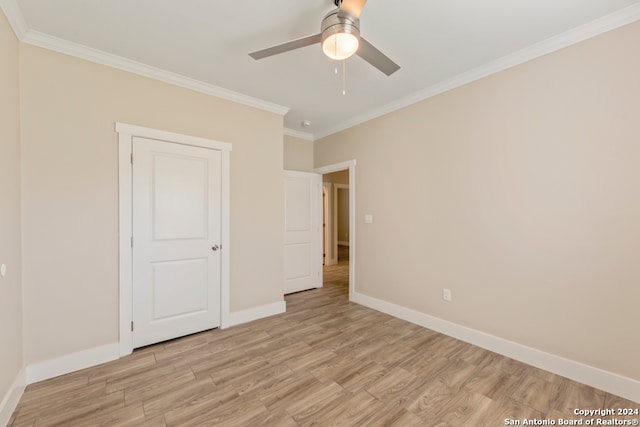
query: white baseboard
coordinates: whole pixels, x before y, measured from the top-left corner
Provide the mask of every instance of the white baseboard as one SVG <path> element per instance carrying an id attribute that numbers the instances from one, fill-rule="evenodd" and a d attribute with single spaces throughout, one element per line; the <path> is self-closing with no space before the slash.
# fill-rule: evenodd
<path id="1" fill-rule="evenodd" d="M 640 402 L 640 381 L 625 377 L 536 349 L 451 322 L 411 309 L 355 292 L 351 296 L 352 301 L 376 310 L 444 334 L 511 358 L 533 366 L 628 399 L 635 402 Z"/>
<path id="2" fill-rule="evenodd" d="M 113 360 L 119 359 L 119 343 L 114 343 L 78 352 L 37 363 L 31 364 L 26 367 L 26 383 L 29 384 L 90 367 Z"/>
<path id="3" fill-rule="evenodd" d="M 280 301 L 274 303 L 238 311 L 229 313 L 225 323 L 220 327 L 225 328 L 245 323 L 286 312 L 286 301 Z"/>
<path id="4" fill-rule="evenodd" d="M 30 384 L 79 370 L 94 366 L 120 358 L 120 347 L 119 343 L 113 343 L 44 361 L 28 365 L 26 368 L 25 380 L 26 384 Z M 229 314 L 226 324 L 221 325 L 223 328 L 245 323 L 266 317 L 286 312 L 286 301 L 280 301 L 278 302 L 235 312 Z"/>
<path id="5" fill-rule="evenodd" d="M 6 426 L 8 423 L 24 391 L 26 384 L 26 376 L 24 368 L 18 372 L 15 380 L 0 403 L 0 426 Z"/>

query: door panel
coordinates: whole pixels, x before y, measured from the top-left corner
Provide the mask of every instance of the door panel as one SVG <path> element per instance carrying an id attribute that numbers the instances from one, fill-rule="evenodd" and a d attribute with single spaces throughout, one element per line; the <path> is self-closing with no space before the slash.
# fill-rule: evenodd
<path id="1" fill-rule="evenodd" d="M 285 294 L 323 286 L 322 285 L 322 244 L 321 211 L 322 207 L 320 202 L 321 192 L 321 175 L 312 173 L 285 171 L 284 176 L 285 208 L 285 246 L 284 250 L 285 268 Z"/>
<path id="2" fill-rule="evenodd" d="M 154 169 L 154 234 L 156 240 L 172 239 L 205 238 L 207 231 L 207 192 L 208 182 L 207 175 L 208 159 L 178 157 L 172 153 L 154 153 L 153 165 Z M 180 177 L 179 181 L 175 177 Z"/>
<path id="3" fill-rule="evenodd" d="M 156 321 L 182 315 L 202 312 L 207 309 L 208 273 L 208 261 L 205 257 L 200 259 L 158 262 L 152 263 L 152 295 L 153 307 L 152 320 Z"/>
<path id="4" fill-rule="evenodd" d="M 290 280 L 310 277 L 312 273 L 313 251 L 312 245 L 308 243 L 303 243 L 301 244 L 297 244 L 287 245 L 285 248 L 285 258 L 287 261 L 287 270 L 285 273 L 286 277 Z"/>
<path id="5" fill-rule="evenodd" d="M 135 137 L 133 141 L 133 316 L 134 323 L 133 338 L 134 348 L 217 327 L 220 323 L 220 251 L 211 248 L 220 244 L 221 182 L 221 153 L 215 150 Z"/>

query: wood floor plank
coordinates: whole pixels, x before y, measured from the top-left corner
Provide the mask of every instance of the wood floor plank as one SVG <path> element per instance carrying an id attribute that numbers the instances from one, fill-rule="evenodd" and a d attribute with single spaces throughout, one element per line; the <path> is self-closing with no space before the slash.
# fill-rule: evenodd
<path id="1" fill-rule="evenodd" d="M 483 395 L 494 400 L 498 400 L 505 396 L 509 396 L 513 391 L 518 381 L 517 378 L 505 373 L 490 366 L 478 367 L 472 374 L 468 381 L 463 385 L 466 389 Z"/>
<path id="2" fill-rule="evenodd" d="M 305 373 L 295 375 L 287 381 L 272 388 L 270 393 L 260 397 L 260 401 L 270 410 L 274 410 L 285 409 L 288 403 L 294 400 L 297 396 L 307 394 L 321 387 L 321 383 L 312 375 Z"/>
<path id="3" fill-rule="evenodd" d="M 184 384 L 178 384 L 174 387 L 159 394 L 142 399 L 145 418 L 150 419 L 161 416 L 166 412 L 175 408 L 187 406 L 193 401 L 197 401 L 199 396 L 208 395 L 218 390 L 211 378 L 207 377 L 187 382 Z"/>
<path id="4" fill-rule="evenodd" d="M 544 414 L 549 412 L 554 401 L 557 398 L 559 386 L 553 384 L 534 376 L 527 376 L 519 382 L 511 396 L 513 400 L 530 407 Z"/>
<path id="5" fill-rule="evenodd" d="M 485 416 L 480 425 L 489 427 L 505 425 L 505 420 L 517 420 L 522 422 L 522 420 L 545 419 L 546 414 L 536 410 L 531 407 L 515 401 L 507 397 L 497 400 L 493 400 Z"/>
<path id="6" fill-rule="evenodd" d="M 185 368 L 180 370 L 174 371 L 154 380 L 150 379 L 134 384 L 130 385 L 124 389 L 125 400 L 125 404 L 129 405 L 168 393 L 180 387 L 187 386 L 197 379 L 190 369 Z"/>
<path id="7" fill-rule="evenodd" d="M 373 361 L 365 361 L 359 360 L 357 366 L 347 371 L 338 372 L 335 376 L 335 381 L 343 387 L 347 392 L 354 393 L 362 389 L 367 389 L 375 384 L 388 374 L 389 370 L 382 365 Z"/>
<path id="8" fill-rule="evenodd" d="M 84 426 L 90 423 L 94 423 L 97 419 L 101 420 L 110 414 L 124 408 L 124 393 L 121 391 L 83 402 L 80 406 L 75 402 L 71 404 L 62 405 L 57 408 L 55 412 L 46 413 L 40 413 L 34 425 L 39 427 L 58 426 Z"/>
<path id="9" fill-rule="evenodd" d="M 327 412 L 338 405 L 346 396 L 344 389 L 334 382 L 330 382 L 319 387 L 311 392 L 296 396 L 290 403 L 285 406 L 285 409 L 299 425 L 306 426 L 315 424 L 323 413 Z"/>
<path id="10" fill-rule="evenodd" d="M 269 365 L 253 373 L 249 376 L 233 380 L 232 384 L 236 391 L 247 400 L 269 393 L 277 385 L 286 384 L 287 379 L 294 378 L 296 374 L 285 364 L 274 365 Z"/>
<path id="11" fill-rule="evenodd" d="M 378 380 L 366 387 L 366 390 L 375 397 L 383 401 L 407 401 L 424 385 L 425 379 L 401 368 L 395 367 Z"/>
<path id="12" fill-rule="evenodd" d="M 84 387 L 48 395 L 46 397 L 36 400 L 32 400 L 25 402 L 21 402 L 19 413 L 19 420 L 34 420 L 40 416 L 44 416 L 60 407 L 79 406 L 83 405 L 88 402 L 106 395 L 106 385 L 103 381 L 102 383 L 91 384 Z"/>
<path id="13" fill-rule="evenodd" d="M 164 412 L 164 419 L 167 426 L 181 426 L 195 419 L 201 419 L 203 414 L 207 414 L 217 409 L 226 405 L 235 406 L 240 398 L 236 390 L 230 385 L 219 387 L 215 387 L 214 390 L 195 396 L 183 405 L 174 405 Z"/>
<path id="14" fill-rule="evenodd" d="M 325 284 L 323 288 L 287 295 L 287 313 L 222 330 L 215 329 L 139 349 L 121 359 L 28 386 L 9 421 L 10 427 L 59 426 L 133 426 L 138 427 L 197 426 L 394 426 L 491 427 L 505 425 L 505 419 L 577 419 L 572 414 L 573 408 L 639 408 L 640 404 L 618 397 L 362 306 L 348 301 L 348 264 L 343 263 L 325 269 Z"/>
<path id="15" fill-rule="evenodd" d="M 31 402 L 38 402 L 49 399 L 51 397 L 67 393 L 72 393 L 78 390 L 82 390 L 89 384 L 89 374 L 88 373 L 80 375 L 71 374 L 58 377 L 27 386 L 21 400 L 22 405 Z"/>
<path id="16" fill-rule="evenodd" d="M 337 405 L 331 409 L 323 412 L 320 416 L 317 423 L 318 425 L 333 426 L 347 426 L 362 425 L 363 420 L 379 411 L 384 405 L 383 403 L 364 390 L 360 390 L 351 396 L 343 400 Z"/>
<path id="17" fill-rule="evenodd" d="M 483 395 L 476 393 L 463 391 L 454 395 L 437 413 L 435 417 L 431 414 L 425 413 L 416 415 L 422 415 L 422 419 L 429 425 L 464 426 L 480 426 L 482 422 L 490 412 L 493 400 Z"/>
<path id="18" fill-rule="evenodd" d="M 557 393 L 557 397 L 552 402 L 551 408 L 565 414 L 565 418 L 571 415 L 574 408 L 586 408 L 597 409 L 604 408 L 605 396 L 604 392 L 591 387 L 568 380 L 563 380 L 560 385 Z"/>
<path id="19" fill-rule="evenodd" d="M 157 378 L 162 378 L 176 371 L 176 366 L 169 364 L 164 364 L 162 365 L 155 365 L 139 371 L 120 377 L 106 380 L 106 393 L 111 393 L 115 391 L 123 390 L 130 386 L 139 386 L 142 384 L 154 384 L 157 380 Z"/>

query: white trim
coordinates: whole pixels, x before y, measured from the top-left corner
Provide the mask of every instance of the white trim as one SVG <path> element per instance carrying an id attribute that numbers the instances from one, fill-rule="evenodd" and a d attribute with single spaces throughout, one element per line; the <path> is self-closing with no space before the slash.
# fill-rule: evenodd
<path id="1" fill-rule="evenodd" d="M 283 134 L 289 136 L 294 137 L 313 142 L 314 138 L 312 134 L 294 130 L 289 128 L 284 128 Z"/>
<path id="2" fill-rule="evenodd" d="M 288 112 L 290 108 L 246 95 L 162 69 L 79 44 L 36 31 L 29 30 L 20 38 L 22 42 L 86 60 L 174 85 L 223 99 L 263 110 L 283 116 Z"/>
<path id="3" fill-rule="evenodd" d="M 133 319 L 132 314 L 132 289 L 133 285 L 132 278 L 133 267 L 132 263 L 133 255 L 130 240 L 124 236 L 132 236 L 132 170 L 130 162 L 132 151 L 132 139 L 130 134 L 123 132 L 118 134 L 118 186 L 119 201 L 118 205 L 119 215 L 119 264 L 118 268 L 119 282 L 119 353 L 121 357 L 132 353 L 133 347 L 133 337 L 130 326 Z M 116 123 L 116 130 L 118 133 L 120 124 Z"/>
<path id="4" fill-rule="evenodd" d="M 355 294 L 356 284 L 355 268 L 356 264 L 356 175 L 356 159 L 346 161 L 321 167 L 314 169 L 314 172 L 321 174 L 326 174 L 341 171 L 347 169 L 349 170 L 349 186 L 350 190 L 349 197 L 349 219 L 350 229 L 349 244 L 350 248 L 349 277 L 349 298 L 352 302 Z"/>
<path id="5" fill-rule="evenodd" d="M 119 351 L 120 347 L 118 343 L 109 344 L 97 347 L 29 365 L 26 368 L 26 383 L 30 384 L 76 371 L 118 359 L 120 354 Z"/>
<path id="6" fill-rule="evenodd" d="M 221 311 L 220 328 L 226 328 L 229 322 L 230 306 L 230 258 L 231 250 L 230 225 L 230 176 L 231 172 L 230 167 L 230 155 L 231 147 L 229 144 L 229 150 L 222 151 L 221 180 L 221 199 L 222 203 L 221 210 L 221 246 L 221 301 Z"/>
<path id="7" fill-rule="evenodd" d="M 0 0 L 0 8 L 3 11 L 17 38 L 22 41 L 27 33 L 28 29 L 26 22 L 20 8 L 15 0 Z"/>
<path id="8" fill-rule="evenodd" d="M 326 266 L 337 265 L 337 256 L 331 246 L 333 231 L 332 233 L 333 225 L 333 186 L 331 182 L 323 182 L 323 193 L 326 191 L 326 207 L 323 194 L 323 218 L 327 220 L 323 232 L 323 252 L 325 252 L 324 262 Z"/>
<path id="9" fill-rule="evenodd" d="M 213 140 L 205 138 L 187 135 L 171 132 L 117 122 L 115 125 L 116 132 L 127 135 L 136 136 L 163 141 L 201 147 L 223 151 L 232 151 L 232 145 L 228 143 Z"/>
<path id="10" fill-rule="evenodd" d="M 352 301 L 376 310 L 458 339 L 542 369 L 625 398 L 635 402 L 640 402 L 640 381 L 625 377 L 536 349 L 451 322 L 411 309 L 359 293 L 351 296 Z"/>
<path id="11" fill-rule="evenodd" d="M 223 326 L 224 328 L 246 323 L 256 320 L 275 315 L 281 314 L 286 312 L 286 301 L 279 301 L 274 303 L 264 305 L 247 309 L 229 313 L 227 319 L 227 323 Z"/>
<path id="12" fill-rule="evenodd" d="M 129 355 L 133 350 L 133 338 L 131 330 L 132 312 L 132 250 L 131 246 L 132 226 L 132 183 L 131 168 L 132 140 L 135 136 L 218 150 L 222 152 L 221 185 L 221 239 L 220 244 L 223 249 L 221 253 L 221 301 L 220 326 L 225 327 L 229 323 L 230 297 L 230 215 L 230 152 L 233 146 L 228 143 L 192 136 L 169 132 L 116 122 L 115 129 L 118 133 L 119 193 L 119 356 Z"/>
<path id="13" fill-rule="evenodd" d="M 341 171 L 348 169 L 351 171 L 350 168 L 356 166 L 356 160 L 348 160 L 350 161 L 345 161 L 325 166 L 314 168 L 314 172 L 321 174 L 328 174 Z"/>
<path id="14" fill-rule="evenodd" d="M 14 381 L 0 403 L 0 426 L 6 426 L 17 406 L 26 386 L 26 375 L 24 367 L 18 373 Z"/>
<path id="15" fill-rule="evenodd" d="M 640 2 L 578 27 L 537 43 L 518 51 L 472 69 L 390 103 L 379 108 L 374 109 L 313 134 L 314 141 L 320 139 L 390 113 L 416 103 L 464 85 L 515 66 L 542 56 L 559 50 L 631 23 L 640 20 Z"/>

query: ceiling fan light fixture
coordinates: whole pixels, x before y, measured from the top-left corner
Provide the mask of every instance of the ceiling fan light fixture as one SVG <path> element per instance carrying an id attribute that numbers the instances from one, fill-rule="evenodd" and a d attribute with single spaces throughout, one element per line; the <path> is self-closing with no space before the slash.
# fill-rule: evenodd
<path id="1" fill-rule="evenodd" d="M 334 60 L 343 60 L 348 58 L 357 52 L 359 45 L 360 34 L 359 27 L 359 20 L 348 15 L 342 13 L 337 9 L 328 14 L 322 21 L 321 31 L 321 44 L 324 54 L 328 57 Z"/>
<path id="2" fill-rule="evenodd" d="M 336 33 L 327 37 L 322 43 L 322 48 L 325 55 L 334 60 L 344 60 L 355 54 L 359 46 L 359 39 L 354 35 L 350 33 Z"/>

